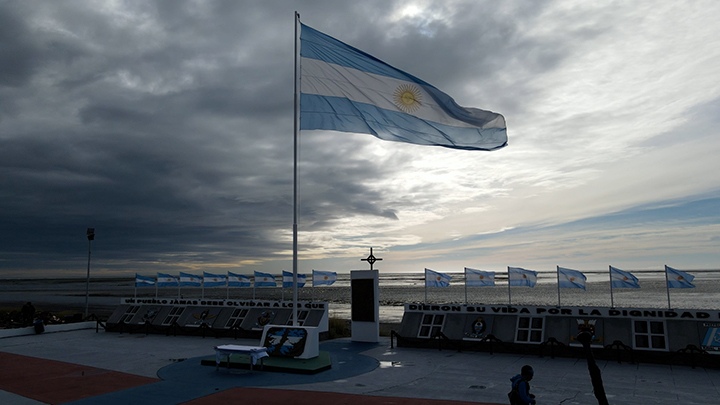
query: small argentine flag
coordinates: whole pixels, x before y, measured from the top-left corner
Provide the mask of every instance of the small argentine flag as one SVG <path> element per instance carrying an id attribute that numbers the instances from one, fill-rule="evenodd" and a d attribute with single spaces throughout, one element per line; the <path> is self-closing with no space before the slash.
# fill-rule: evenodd
<path id="1" fill-rule="evenodd" d="M 135 280 L 135 287 L 154 286 L 156 282 L 155 278 L 154 278 L 150 276 L 146 276 L 140 275 L 136 273 Z"/>
<path id="2" fill-rule="evenodd" d="M 612 266 L 609 266 L 610 271 L 611 285 L 612 288 L 640 288 L 639 281 L 632 273 L 622 270 Z"/>
<path id="3" fill-rule="evenodd" d="M 693 288 L 696 286 L 692 283 L 695 277 L 695 276 L 685 272 L 673 268 L 666 265 L 665 267 L 666 271 L 667 285 L 668 288 Z"/>
<path id="4" fill-rule="evenodd" d="M 283 288 L 293 288 L 293 273 L 288 271 L 283 270 L 283 285 L 282 283 Z M 306 280 L 306 274 L 297 274 L 297 285 L 299 289 L 305 286 Z"/>
<path id="5" fill-rule="evenodd" d="M 205 272 L 203 272 L 203 287 L 218 287 L 227 285 L 227 275 L 221 274 L 216 274 Z"/>
<path id="6" fill-rule="evenodd" d="M 425 283 L 426 287 L 448 287 L 452 278 L 450 275 L 425 268 Z"/>
<path id="7" fill-rule="evenodd" d="M 246 275 L 238 274 L 232 272 L 228 272 L 228 287 L 251 287 L 251 282 L 250 277 Z"/>
<path id="8" fill-rule="evenodd" d="M 202 284 L 202 278 L 199 276 L 187 273 L 181 272 L 179 274 L 179 286 L 191 286 L 200 287 Z"/>
<path id="9" fill-rule="evenodd" d="M 537 273 L 538 272 L 517 267 L 508 267 L 508 278 L 510 286 L 522 286 L 535 287 L 537 280 Z"/>
<path id="10" fill-rule="evenodd" d="M 163 273 L 157 273 L 157 286 L 160 287 L 165 287 L 178 286 L 178 278 L 172 275 L 167 274 Z"/>
<path id="11" fill-rule="evenodd" d="M 466 286 L 495 286 L 495 272 L 477 270 L 465 267 L 465 280 Z"/>
<path id="12" fill-rule="evenodd" d="M 587 278 L 582 272 L 575 270 L 561 267 L 557 266 L 558 278 L 558 284 L 560 288 L 580 288 L 584 290 L 586 289 L 586 282 Z"/>
<path id="13" fill-rule="evenodd" d="M 312 270 L 313 282 L 313 286 L 324 285 L 332 285 L 336 281 L 337 277 L 337 273 L 328 271 L 322 271 Z"/>
<path id="14" fill-rule="evenodd" d="M 276 287 L 277 285 L 275 280 L 275 276 L 271 274 L 255 271 L 254 274 L 255 287 Z"/>

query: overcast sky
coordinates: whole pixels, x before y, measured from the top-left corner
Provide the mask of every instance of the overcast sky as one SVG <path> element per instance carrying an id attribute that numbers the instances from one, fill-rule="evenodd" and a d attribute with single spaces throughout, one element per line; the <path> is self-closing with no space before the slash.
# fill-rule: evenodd
<path id="1" fill-rule="evenodd" d="M 509 146 L 493 152 L 464 151 L 383 141 L 368 135 L 313 130 L 301 133 L 299 171 L 299 271 L 366 269 L 361 260 L 373 246 L 382 272 L 462 271 L 464 266 L 505 272 L 508 265 L 549 272 L 558 265 L 583 271 L 606 270 L 609 264 L 627 270 L 661 268 L 665 264 L 681 269 L 720 269 L 720 2 L 571 1 L 244 1 L 81 1 L 0 1 L 0 277 L 84 277 L 88 259 L 87 227 L 97 229 L 92 246 L 92 273 L 99 276 L 188 272 L 239 272 L 292 270 L 294 10 L 304 23 L 425 80 L 454 97 L 460 105 L 500 112 L 507 120 Z"/>

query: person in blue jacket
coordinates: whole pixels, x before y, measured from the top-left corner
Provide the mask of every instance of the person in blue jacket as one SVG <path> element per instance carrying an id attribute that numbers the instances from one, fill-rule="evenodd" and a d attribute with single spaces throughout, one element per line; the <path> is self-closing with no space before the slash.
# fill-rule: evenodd
<path id="1" fill-rule="evenodd" d="M 534 377 L 534 370 L 530 365 L 526 365 L 521 368 L 521 373 L 511 378 L 512 390 L 508 395 L 510 400 L 511 405 L 535 405 L 536 403 L 534 394 L 530 394 L 530 388 L 529 381 Z"/>

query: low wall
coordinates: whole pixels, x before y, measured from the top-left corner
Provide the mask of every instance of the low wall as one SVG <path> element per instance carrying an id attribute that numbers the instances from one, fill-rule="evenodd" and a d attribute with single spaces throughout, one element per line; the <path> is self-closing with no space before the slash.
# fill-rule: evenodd
<path id="1" fill-rule="evenodd" d="M 57 324 L 43 325 L 43 331 L 40 333 L 50 333 L 86 329 L 95 329 L 98 323 L 94 321 L 87 321 L 85 322 L 81 322 L 62 324 Z M 8 329 L 0 329 L 0 338 L 5 338 L 38 334 L 34 326 L 29 327 Z"/>
<path id="2" fill-rule="evenodd" d="M 406 304 L 400 329 L 394 333 L 399 345 L 403 346 L 528 353 L 557 356 L 582 356 L 581 345 L 574 339 L 580 331 L 590 331 L 593 337 L 591 346 L 599 358 L 615 358 L 619 356 L 626 361 L 634 361 L 693 364 L 700 362 L 709 367 L 720 367 L 720 310 L 683 309 L 581 307 L 482 305 L 437 304 Z"/>
<path id="3" fill-rule="evenodd" d="M 224 336 L 240 338 L 260 338 L 265 325 L 293 325 L 293 303 L 284 301 L 246 300 L 227 300 L 124 298 L 105 324 L 106 331 L 125 333 L 145 333 L 183 335 L 210 335 L 218 337 Z M 318 328 L 319 333 L 326 337 L 328 330 L 328 302 L 319 302 L 299 301 L 298 306 L 298 325 Z"/>

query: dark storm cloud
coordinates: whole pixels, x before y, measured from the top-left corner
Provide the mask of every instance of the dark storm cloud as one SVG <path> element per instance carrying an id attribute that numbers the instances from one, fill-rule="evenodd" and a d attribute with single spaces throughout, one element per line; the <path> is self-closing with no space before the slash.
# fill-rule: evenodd
<path id="1" fill-rule="evenodd" d="M 38 269 L 38 276 L 84 269 L 87 250 L 85 227 L 96 227 L 97 268 L 112 274 L 235 266 L 289 263 L 293 214 L 293 140 L 294 10 L 300 11 L 303 22 L 435 85 L 463 105 L 501 112 L 508 118 L 511 149 L 492 155 L 447 154 L 432 148 L 397 147 L 365 136 L 318 131 L 301 134 L 299 169 L 300 228 L 305 251 L 341 251 L 379 236 L 391 246 L 420 251 L 427 240 L 444 241 L 474 232 L 488 233 L 538 220 L 593 215 L 587 211 L 555 214 L 561 200 L 573 207 L 605 206 L 609 195 L 615 210 L 628 208 L 616 196 L 624 195 L 625 165 L 617 181 L 591 182 L 606 178 L 619 159 L 641 139 L 644 147 L 671 146 L 690 132 L 667 107 L 686 109 L 703 137 L 682 139 L 711 142 L 716 102 L 711 83 L 715 35 L 711 24 L 686 24 L 704 16 L 687 7 L 646 3 L 569 6 L 560 2 L 448 2 L 364 1 L 360 2 L 150 1 L 46 1 L 0 1 L 0 277 L 26 275 L 23 270 Z M 636 183 L 648 185 L 647 196 L 667 187 L 640 179 Z M 655 125 L 666 118 L 671 125 L 655 140 Z M 691 158 L 677 158 L 684 170 L 699 159 L 696 151 Z M 354 223 L 366 224 L 362 231 L 344 229 Z M 599 196 L 572 188 L 584 184 Z M 605 133 L 612 133 L 613 142 L 602 142 Z M 643 81 L 652 71 L 657 80 Z M 687 11 L 687 19 L 674 18 Z M 664 117 L 649 116 L 659 110 Z"/>
<path id="2" fill-rule="evenodd" d="M 77 269 L 85 261 L 85 227 L 96 227 L 99 266 L 110 271 L 132 271 L 177 265 L 234 263 L 258 259 L 285 259 L 292 222 L 292 9 L 231 2 L 185 3 L 173 2 L 130 2 L 115 10 L 78 2 L 3 3 L 0 7 L 0 99 L 2 103 L 0 143 L 0 220 L 3 258 L 0 265 L 7 276 L 26 269 L 60 270 Z M 363 184 L 368 179 L 383 177 L 382 168 L 365 164 L 362 155 L 339 157 L 335 148 L 309 140 L 303 143 L 302 219 L 309 229 L 333 228 L 336 219 L 367 215 L 396 220 L 395 209 L 383 202 L 382 194 Z M 318 4 L 315 22 L 331 14 Z M 352 152 L 357 141 L 349 138 L 342 144 Z"/>

